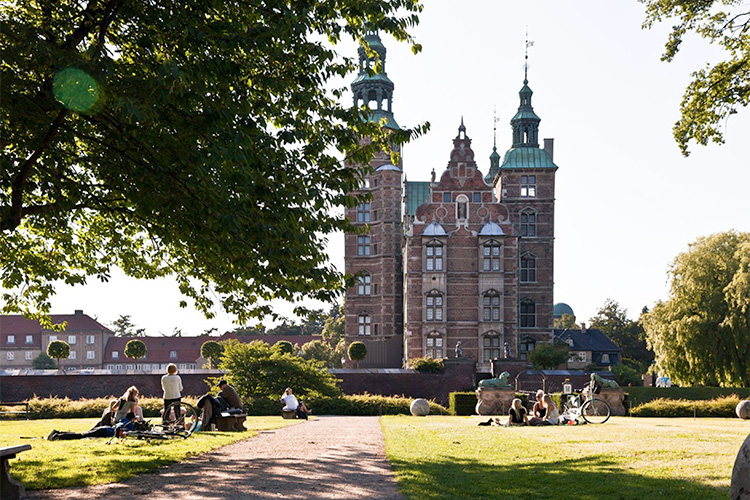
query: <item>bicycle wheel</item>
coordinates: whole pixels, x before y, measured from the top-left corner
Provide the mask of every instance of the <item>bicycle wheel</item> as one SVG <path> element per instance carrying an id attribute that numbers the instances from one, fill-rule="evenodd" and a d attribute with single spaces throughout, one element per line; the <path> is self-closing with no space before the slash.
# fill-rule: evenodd
<path id="1" fill-rule="evenodd" d="M 598 399 L 592 399 L 585 402 L 581 408 L 581 414 L 585 421 L 592 424 L 601 424 L 606 422 L 610 416 L 610 407 L 605 401 Z"/>
<path id="2" fill-rule="evenodd" d="M 164 434 L 169 436 L 186 438 L 190 436 L 197 426 L 201 415 L 198 409 L 191 405 L 183 402 L 176 402 L 169 405 L 165 411 L 165 416 L 163 426 Z"/>

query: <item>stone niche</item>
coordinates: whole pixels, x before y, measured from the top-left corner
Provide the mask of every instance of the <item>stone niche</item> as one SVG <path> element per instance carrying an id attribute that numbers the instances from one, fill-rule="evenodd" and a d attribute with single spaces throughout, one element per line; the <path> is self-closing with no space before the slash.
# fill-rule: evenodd
<path id="1" fill-rule="evenodd" d="M 626 410 L 624 406 L 624 402 L 625 392 L 619 388 L 602 388 L 599 394 L 596 394 L 595 397 L 604 401 L 611 407 L 611 416 L 626 416 Z"/>
<path id="2" fill-rule="evenodd" d="M 478 401 L 475 410 L 478 415 L 502 415 L 507 414 L 515 397 L 515 391 L 512 387 L 502 388 L 495 388 L 479 387 L 476 391 Z"/>

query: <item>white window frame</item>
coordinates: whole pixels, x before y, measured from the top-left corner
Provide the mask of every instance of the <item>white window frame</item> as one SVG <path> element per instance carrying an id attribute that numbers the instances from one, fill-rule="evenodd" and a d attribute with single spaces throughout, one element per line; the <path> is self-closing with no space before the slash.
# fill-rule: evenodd
<path id="1" fill-rule="evenodd" d="M 358 336 L 371 336 L 372 330 L 371 331 L 372 325 L 372 316 L 366 313 L 358 314 Z"/>
<path id="2" fill-rule="evenodd" d="M 112 359 L 119 359 L 119 351 L 112 351 L 111 354 Z"/>
<path id="3" fill-rule="evenodd" d="M 96 356 L 94 355 L 96 354 L 95 351 L 89 350 L 87 352 L 87 359 L 92 360 L 90 359 L 95 359 Z"/>
<path id="4" fill-rule="evenodd" d="M 6 360 L 9 361 L 14 361 L 15 358 L 14 353 L 13 351 L 7 351 L 6 354 Z"/>
<path id="5" fill-rule="evenodd" d="M 610 362 L 609 354 L 607 353 L 602 353 L 601 358 L 601 363 L 604 364 L 609 364 Z"/>
<path id="6" fill-rule="evenodd" d="M 75 345 L 77 341 L 77 337 L 74 335 L 68 335 L 68 344 L 71 345 Z"/>
<path id="7" fill-rule="evenodd" d="M 96 341 L 95 335 L 86 335 L 86 343 L 87 345 L 91 345 L 95 344 L 95 339 Z"/>
<path id="8" fill-rule="evenodd" d="M 520 197 L 525 198 L 536 198 L 536 175 L 521 175 L 520 192 Z"/>
<path id="9" fill-rule="evenodd" d="M 33 344 L 33 335 L 26 335 L 25 338 L 25 344 Z"/>
<path id="10" fill-rule="evenodd" d="M 25 354 L 25 360 L 33 360 L 33 352 L 31 351 L 25 351 L 24 356 Z"/>
<path id="11" fill-rule="evenodd" d="M 357 294 L 360 296 L 370 296 L 372 293 L 372 277 L 370 273 L 365 273 L 357 277 Z"/>
<path id="12" fill-rule="evenodd" d="M 77 358 L 77 356 L 76 351 L 72 350 L 71 349 L 69 355 L 67 359 L 72 360 L 78 359 Z"/>
<path id="13" fill-rule="evenodd" d="M 178 351 L 176 350 L 170 350 L 169 354 L 169 358 L 170 360 L 174 359 L 178 359 Z"/>
<path id="14" fill-rule="evenodd" d="M 15 335 L 11 335 L 13 334 L 7 336 L 7 344 L 15 344 Z"/>

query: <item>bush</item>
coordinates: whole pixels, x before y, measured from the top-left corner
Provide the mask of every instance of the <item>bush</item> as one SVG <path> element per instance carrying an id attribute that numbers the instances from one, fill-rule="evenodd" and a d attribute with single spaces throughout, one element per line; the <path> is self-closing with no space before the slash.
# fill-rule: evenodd
<path id="1" fill-rule="evenodd" d="M 442 359 L 436 359 L 429 357 L 422 357 L 418 358 L 409 359 L 406 364 L 407 367 L 418 371 L 422 373 L 444 373 L 444 363 Z"/>
<path id="2" fill-rule="evenodd" d="M 740 401 L 740 397 L 736 395 L 732 395 L 709 400 L 689 400 L 681 399 L 677 400 L 673 399 L 659 398 L 635 407 L 630 410 L 630 415 L 634 417 L 723 417 L 730 418 L 735 416 L 735 408 Z"/>
<path id="3" fill-rule="evenodd" d="M 461 416 L 474 415 L 477 402 L 477 396 L 475 392 L 451 392 L 449 395 L 449 411 L 450 415 Z"/>
<path id="4" fill-rule="evenodd" d="M 323 415 L 369 416 L 384 415 L 410 414 L 410 406 L 413 398 L 373 395 L 365 394 L 363 395 L 349 395 L 338 397 L 315 396 L 308 398 L 302 398 L 307 406 L 314 414 Z M 281 405 L 276 398 L 254 398 L 248 406 L 250 415 L 280 415 Z M 448 414 L 448 409 L 430 400 L 430 414 Z"/>
<path id="5" fill-rule="evenodd" d="M 634 386 L 641 386 L 642 382 L 641 373 L 632 367 L 625 364 L 617 364 L 612 367 L 612 371 L 615 376 L 615 380 L 621 387 L 625 387 L 631 384 Z"/>
<path id="6" fill-rule="evenodd" d="M 41 398 L 35 397 L 27 400 L 31 414 L 29 418 L 38 419 L 75 418 L 99 418 L 111 399 L 115 399 L 120 396 L 113 396 L 109 398 L 101 398 L 74 400 L 67 398 Z M 138 398 L 138 404 L 142 407 L 145 418 L 152 418 L 160 416 L 160 411 L 163 407 L 163 398 Z M 192 398 L 183 398 L 184 402 L 195 405 L 196 400 Z"/>
<path id="7" fill-rule="evenodd" d="M 746 399 L 750 399 L 750 389 L 746 388 L 730 388 L 708 387 L 673 387 L 668 388 L 646 387 L 627 387 L 628 396 L 634 407 L 647 402 L 660 398 L 670 399 L 699 400 L 708 400 L 738 394 Z"/>

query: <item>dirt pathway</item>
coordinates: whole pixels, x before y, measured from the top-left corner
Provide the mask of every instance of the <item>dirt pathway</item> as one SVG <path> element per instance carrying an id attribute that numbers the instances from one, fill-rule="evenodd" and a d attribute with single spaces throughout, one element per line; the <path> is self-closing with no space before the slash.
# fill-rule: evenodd
<path id="1" fill-rule="evenodd" d="M 262 432 L 257 436 L 159 470 L 155 473 L 141 475 L 119 483 L 78 488 L 29 492 L 28 499 L 81 500 L 105 498 L 142 498 L 150 500 L 231 500 L 284 498 L 313 500 L 362 498 L 385 500 L 402 500 L 385 454 L 383 437 L 377 417 L 348 417 L 326 416 L 284 428 Z"/>

